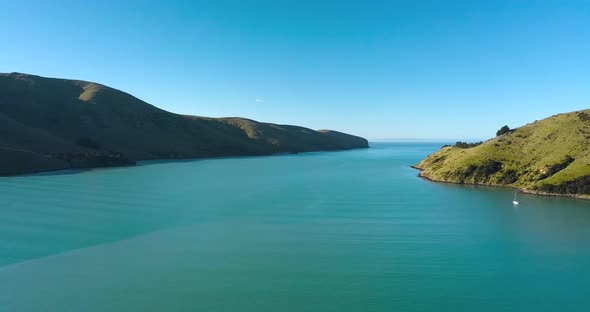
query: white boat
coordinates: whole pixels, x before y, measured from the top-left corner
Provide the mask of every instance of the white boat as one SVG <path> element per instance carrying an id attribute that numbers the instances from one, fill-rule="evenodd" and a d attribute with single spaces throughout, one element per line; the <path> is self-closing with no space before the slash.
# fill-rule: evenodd
<path id="1" fill-rule="evenodd" d="M 515 205 L 518 205 L 519 203 L 516 199 L 516 191 L 517 193 L 516 189 L 514 193 L 514 198 L 512 202 L 514 206 Z"/>

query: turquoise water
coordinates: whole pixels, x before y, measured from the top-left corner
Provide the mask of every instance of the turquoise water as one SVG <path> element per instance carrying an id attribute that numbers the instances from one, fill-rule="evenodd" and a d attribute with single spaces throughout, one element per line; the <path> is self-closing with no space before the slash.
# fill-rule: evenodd
<path id="1" fill-rule="evenodd" d="M 427 143 L 375 143 L 369 150 L 262 157 L 151 163 L 136 167 L 5 178 L 0 178 L 0 311 L 590 311 L 590 202 L 522 195 L 519 207 L 512 207 L 512 190 L 439 184 L 416 178 L 417 171 L 407 167 L 442 145 Z"/>

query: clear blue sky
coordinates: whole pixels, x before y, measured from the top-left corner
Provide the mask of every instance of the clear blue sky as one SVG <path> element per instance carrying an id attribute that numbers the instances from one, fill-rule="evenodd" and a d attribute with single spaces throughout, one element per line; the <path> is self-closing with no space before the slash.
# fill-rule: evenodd
<path id="1" fill-rule="evenodd" d="M 125 91 L 168 111 L 207 116 L 242 116 L 258 120 L 301 125 L 316 129 L 327 128 L 354 133 L 370 138 L 488 138 L 502 125 L 518 126 L 559 112 L 590 108 L 590 1 L 321 1 L 30 1 L 0 1 L 0 72 L 22 72 L 54 77 L 74 78 L 99 82 Z"/>

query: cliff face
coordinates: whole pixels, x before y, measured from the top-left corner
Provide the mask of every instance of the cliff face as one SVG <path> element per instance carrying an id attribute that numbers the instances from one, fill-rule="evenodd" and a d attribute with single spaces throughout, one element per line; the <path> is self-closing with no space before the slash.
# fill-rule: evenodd
<path id="1" fill-rule="evenodd" d="M 590 110 L 580 111 L 556 115 L 524 126 L 498 136 L 474 147 L 465 147 L 446 146 L 432 154 L 415 166 L 422 171 L 421 176 L 435 181 L 517 187 L 534 193 L 570 195 L 586 197 L 590 192 Z"/>
<path id="2" fill-rule="evenodd" d="M 163 158 L 188 158 L 226 156 L 267 155 L 275 153 L 368 148 L 366 139 L 330 131 L 320 132 L 301 127 L 263 123 L 241 118 L 213 118 L 179 115 L 162 110 L 121 91 L 98 84 L 84 81 L 48 78 L 16 73 L 0 75 L 0 175 L 8 175 L 71 168 L 128 165 L 140 160 Z"/>

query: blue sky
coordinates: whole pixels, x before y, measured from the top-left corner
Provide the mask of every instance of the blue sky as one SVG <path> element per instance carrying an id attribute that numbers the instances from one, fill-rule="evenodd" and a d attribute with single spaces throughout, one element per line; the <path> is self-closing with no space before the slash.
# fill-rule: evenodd
<path id="1" fill-rule="evenodd" d="M 394 138 L 477 139 L 491 137 L 501 125 L 518 126 L 556 113 L 590 108 L 590 1 L 218 1 L 0 1 L 0 72 L 22 72 L 54 77 L 72 78 L 99 82 L 125 91 L 168 111 L 207 116 L 241 116 L 258 120 L 301 125 L 316 129 L 328 128 L 357 134 L 372 139 Z"/>

